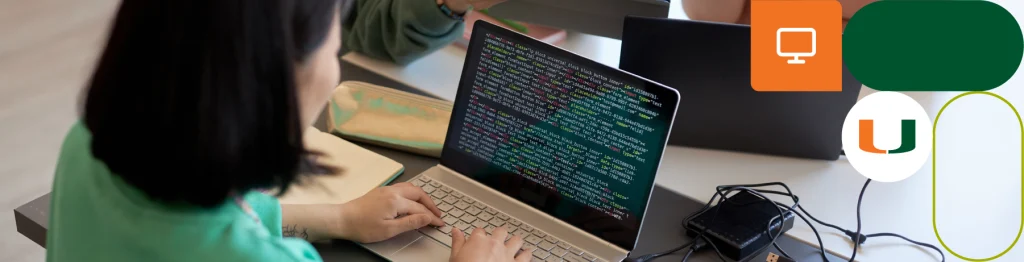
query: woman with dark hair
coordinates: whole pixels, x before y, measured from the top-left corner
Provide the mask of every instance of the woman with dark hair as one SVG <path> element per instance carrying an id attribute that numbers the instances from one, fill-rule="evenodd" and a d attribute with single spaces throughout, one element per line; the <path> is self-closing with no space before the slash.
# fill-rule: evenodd
<path id="1" fill-rule="evenodd" d="M 378 188 L 355 200 L 341 205 L 282 205 L 264 191 L 284 192 L 302 177 L 323 169 L 302 139 L 339 80 L 338 50 L 341 44 L 340 25 L 350 5 L 347 0 L 124 0 L 118 11 L 109 39 L 85 93 L 83 118 L 70 129 L 63 144 L 54 179 L 47 245 L 47 261 L 321 261 L 307 240 L 340 238 L 361 242 L 377 242 L 426 225 L 443 225 L 440 211 L 422 190 L 408 183 Z M 455 231 L 451 261 L 527 261 L 530 257 L 529 250 L 517 253 L 523 242 L 517 236 L 506 243 L 503 236 L 476 235 L 467 241 L 461 232 Z"/>

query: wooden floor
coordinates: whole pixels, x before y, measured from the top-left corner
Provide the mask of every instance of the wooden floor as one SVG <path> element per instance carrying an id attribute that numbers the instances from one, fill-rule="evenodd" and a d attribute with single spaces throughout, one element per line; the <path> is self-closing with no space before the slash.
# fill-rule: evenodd
<path id="1" fill-rule="evenodd" d="M 117 0 L 0 0 L 0 215 L 0 261 L 15 262 L 33 262 L 44 261 L 44 249 L 16 232 L 12 209 L 50 191 L 54 165 L 62 138 L 67 129 L 76 119 L 77 96 L 88 77 L 105 38 L 110 19 L 117 6 Z"/>

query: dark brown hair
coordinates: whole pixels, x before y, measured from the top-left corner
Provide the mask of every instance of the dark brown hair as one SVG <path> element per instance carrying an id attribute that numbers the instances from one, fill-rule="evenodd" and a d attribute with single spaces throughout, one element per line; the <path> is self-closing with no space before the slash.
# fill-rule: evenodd
<path id="1" fill-rule="evenodd" d="M 84 108 L 84 122 L 93 135 L 92 153 L 122 179 L 156 200 L 208 207 L 220 205 L 233 193 L 263 188 L 283 191 L 298 178 L 307 152 L 303 145 L 294 64 L 304 60 L 324 43 L 336 12 L 347 13 L 348 4 L 332 0 L 124 0 L 119 9 L 105 49 L 88 86 Z"/>

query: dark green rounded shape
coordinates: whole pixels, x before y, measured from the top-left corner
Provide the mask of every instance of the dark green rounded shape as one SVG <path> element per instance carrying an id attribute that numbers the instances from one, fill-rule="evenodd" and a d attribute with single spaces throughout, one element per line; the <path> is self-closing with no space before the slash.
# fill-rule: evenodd
<path id="1" fill-rule="evenodd" d="M 884 91 L 984 91 L 998 87 L 1007 81 L 1019 67 L 1024 49 L 1024 41 L 1020 27 L 1012 15 L 999 5 L 986 1 L 930 1 L 886 0 L 872 3 L 863 7 L 849 21 L 843 35 L 843 59 L 850 72 L 865 85 L 873 89 Z"/>

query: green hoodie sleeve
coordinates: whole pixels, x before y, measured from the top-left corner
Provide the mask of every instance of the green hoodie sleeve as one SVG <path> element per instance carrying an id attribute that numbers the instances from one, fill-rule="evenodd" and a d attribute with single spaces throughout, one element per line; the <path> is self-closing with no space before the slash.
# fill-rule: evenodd
<path id="1" fill-rule="evenodd" d="M 344 49 L 359 52 L 375 58 L 387 60 L 400 64 L 407 64 L 454 41 L 457 37 L 461 37 L 464 25 L 459 21 L 446 16 L 439 8 L 434 0 L 357 0 L 351 14 L 343 26 L 343 41 Z"/>

